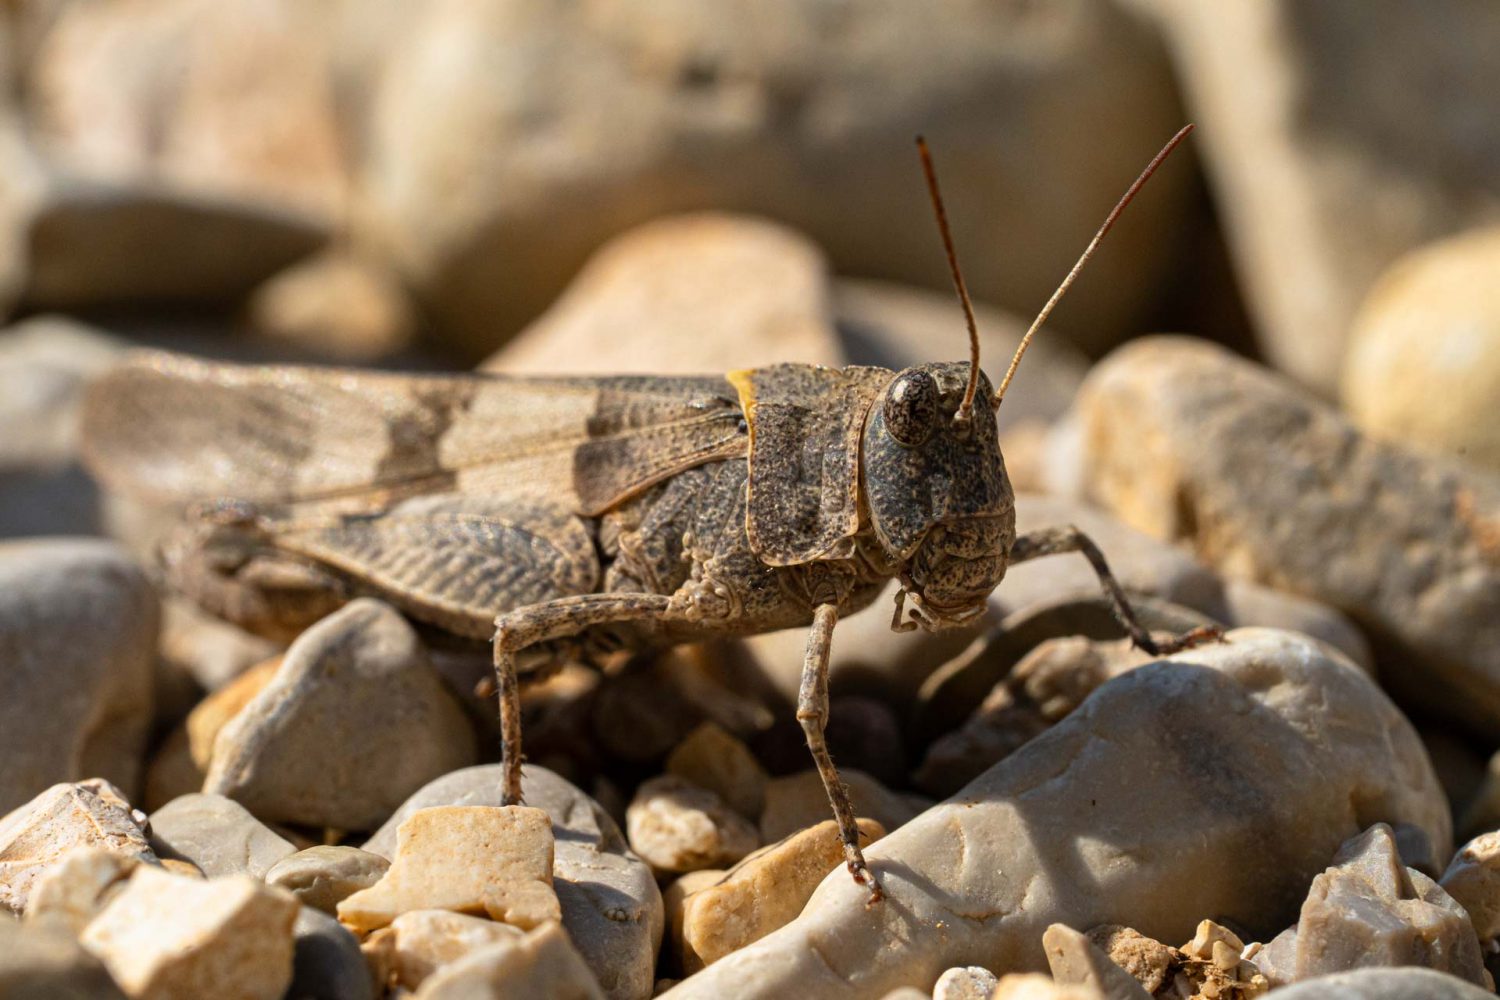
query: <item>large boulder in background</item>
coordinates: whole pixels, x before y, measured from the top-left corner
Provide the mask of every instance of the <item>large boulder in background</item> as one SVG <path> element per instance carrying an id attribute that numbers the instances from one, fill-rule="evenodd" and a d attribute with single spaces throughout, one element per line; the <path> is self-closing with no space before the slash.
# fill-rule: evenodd
<path id="1" fill-rule="evenodd" d="M 1445 0 L 1416 4 L 1398 0 L 1265 0 L 1261 2 L 1203 3 L 1196 0 L 1132 0 L 1159 14 L 1175 55 L 1189 104 L 1203 124 L 1200 141 L 1250 308 L 1260 327 L 1263 349 L 1277 366 L 1327 395 L 1336 389 L 1349 321 L 1363 295 L 1384 268 L 1405 251 L 1500 213 L 1500 147 L 1493 128 L 1500 109 L 1500 7 L 1489 0 Z"/>

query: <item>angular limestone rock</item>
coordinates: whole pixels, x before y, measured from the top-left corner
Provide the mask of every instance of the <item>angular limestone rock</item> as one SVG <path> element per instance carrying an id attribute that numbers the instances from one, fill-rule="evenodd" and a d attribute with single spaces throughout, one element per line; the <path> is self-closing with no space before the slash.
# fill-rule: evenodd
<path id="1" fill-rule="evenodd" d="M 730 809 L 715 793 L 672 775 L 663 775 L 646 781 L 639 788 L 626 813 L 627 833 L 632 848 L 653 867 L 665 872 L 683 872 L 706 868 L 722 868 L 739 860 L 760 845 L 755 827 L 741 815 Z"/>
<path id="2" fill-rule="evenodd" d="M 118 854 L 100 847 L 77 847 L 68 852 L 61 860 L 49 866 L 34 883 L 26 906 L 25 917 L 28 921 L 59 920 L 78 934 L 103 907 L 114 890 L 122 886 L 140 862 L 137 857 Z"/>
<path id="3" fill-rule="evenodd" d="M 1386 444 L 1361 435 L 1338 413 L 1279 377 L 1202 340 L 1154 336 L 1121 348 L 1093 369 L 1076 399 L 1085 445 L 1081 464 L 1087 494 L 1137 528 L 1163 539 L 1184 542 L 1220 571 L 1321 601 L 1347 614 L 1366 632 L 1383 664 L 1382 683 L 1441 716 L 1464 720 L 1480 731 L 1500 736 L 1500 476 Z"/>
<path id="4" fill-rule="evenodd" d="M 244 872 L 260 880 L 280 860 L 295 853 L 296 847 L 259 821 L 238 803 L 219 795 L 198 793 L 179 797 L 151 814 L 151 845 L 163 857 L 189 861 L 211 878 Z"/>
<path id="5" fill-rule="evenodd" d="M 83 932 L 81 943 L 105 963 L 113 977 L 132 997 L 165 1000 L 192 997 L 231 996 L 245 1000 L 279 1000 L 292 980 L 293 930 L 299 907 L 291 895 L 243 875 L 205 881 L 174 875 L 149 866 L 141 866 L 122 890 Z"/>
<path id="6" fill-rule="evenodd" d="M 361 947 L 373 973 L 378 971 L 377 980 L 390 987 L 399 986 L 414 991 L 434 972 L 490 945 L 522 936 L 524 932 L 518 927 L 479 917 L 442 910 L 414 910 L 400 915 L 391 924 L 372 933 Z"/>
<path id="7" fill-rule="evenodd" d="M 471 724 L 432 666 L 415 631 L 395 610 L 378 601 L 363 599 L 352 602 L 306 631 L 292 644 L 274 678 L 218 732 L 203 790 L 238 800 L 261 820 L 360 830 L 377 828 L 408 796 L 430 780 L 475 762 L 476 746 Z"/>
<path id="8" fill-rule="evenodd" d="M 1463 907 L 1428 877 L 1404 865 L 1390 827 L 1378 824 L 1342 845 L 1331 867 L 1313 880 L 1297 924 L 1295 978 L 1299 981 L 1320 975 L 1371 966 L 1424 966 L 1451 973 L 1478 985 L 1486 985 L 1486 976 L 1476 932 Z"/>
<path id="9" fill-rule="evenodd" d="M 1152 996 L 1132 974 L 1110 959 L 1088 936 L 1061 924 L 1054 924 L 1042 935 L 1048 963 L 1055 981 L 1061 985 L 1091 987 L 1110 1000 L 1151 1000 Z"/>
<path id="10" fill-rule="evenodd" d="M 270 885 L 281 887 L 292 893 L 302 904 L 333 915 L 339 902 L 356 892 L 369 888 L 378 882 L 390 867 L 390 862 L 383 857 L 349 846 L 315 846 L 282 858 L 266 872 L 264 880 Z"/>
<path id="11" fill-rule="evenodd" d="M 417 1000 L 603 1000 L 604 994 L 561 925 L 548 922 L 515 939 L 498 942 L 475 952 L 430 976 L 416 995 Z"/>
<path id="12" fill-rule="evenodd" d="M 840 869 L 825 879 L 796 920 L 681 982 L 668 994 L 676 1000 L 727 995 L 755 998 L 882 992 L 904 985 L 926 986 L 950 966 L 970 964 L 1021 970 L 1046 967 L 1041 935 L 1053 922 L 1088 928 L 1103 923 L 1127 924 L 1156 939 L 1187 940 L 1204 913 L 1216 913 L 1255 933 L 1267 934 L 1290 923 L 1307 885 L 1343 841 L 1381 819 L 1420 826 L 1440 853 L 1452 834 L 1445 800 L 1412 726 L 1360 670 L 1312 639 L 1271 629 L 1230 631 L 1226 643 L 1193 648 L 1103 684 L 1073 714 L 947 800 L 893 831 L 864 853 L 886 888 L 886 903 L 867 907 L 868 892 Z"/>
<path id="13" fill-rule="evenodd" d="M 117 791 L 105 781 L 55 785 L 0 819 L 0 909 L 18 914 L 26 909 L 30 893 L 45 870 L 79 847 L 96 847 L 125 858 L 155 863 L 156 857 L 148 843 L 140 821 Z"/>
<path id="14" fill-rule="evenodd" d="M 528 929 L 562 916 L 552 884 L 553 838 L 550 819 L 544 810 L 530 807 L 466 807 L 450 806 L 419 810 L 401 825 L 393 864 L 377 884 L 343 899 L 336 907 L 339 920 L 361 934 L 390 924 L 400 914 L 417 909 L 445 909 L 458 912 L 487 914 L 490 918 Z"/>
<path id="15" fill-rule="evenodd" d="M 750 750 L 743 742 L 712 722 L 704 722 L 692 731 L 666 758 L 666 772 L 713 792 L 738 813 L 753 821 L 758 819 L 764 806 L 766 785 L 770 778 Z"/>
<path id="16" fill-rule="evenodd" d="M 1176 949 L 1141 934 L 1133 929 L 1117 925 L 1101 925 L 1091 929 L 1086 936 L 1112 963 L 1120 968 L 1149 993 L 1154 996 L 1170 981 L 1180 960 L 1180 954 Z M 1044 934 L 1044 946 L 1048 946 L 1048 961 L 1053 967 L 1054 975 L 1058 976 L 1051 949 Z M 1057 944 L 1066 945 L 1066 940 L 1053 937 Z M 1054 925 L 1047 933 L 1052 935 L 1053 929 L 1064 925 Z"/>
<path id="17" fill-rule="evenodd" d="M 553 887 L 560 903 L 564 927 L 610 1000 L 636 1000 L 652 995 L 657 951 L 662 937 L 664 916 L 661 896 L 650 867 L 630 850 L 614 821 L 588 796 L 545 768 L 523 765 L 523 792 L 526 803 L 545 810 L 552 820 L 554 835 Z M 398 826 L 418 809 L 441 805 L 499 805 L 501 776 L 499 764 L 464 769 L 432 782 L 407 801 L 363 847 L 388 858 L 394 855 Z"/>
<path id="18" fill-rule="evenodd" d="M 1453 858 L 1439 883 L 1443 890 L 1463 907 L 1469 916 L 1479 940 L 1486 948 L 1500 936 L 1500 831 L 1492 831 L 1475 838 L 1465 845 Z"/>
<path id="19" fill-rule="evenodd" d="M 683 900 L 680 930 L 674 935 L 679 942 L 684 972 L 694 972 L 759 939 L 796 917 L 821 881 L 845 861 L 836 821 L 830 819 L 753 853 L 703 887 L 687 894 Z M 886 834 L 875 820 L 860 819 L 861 843 L 864 847 Z"/>

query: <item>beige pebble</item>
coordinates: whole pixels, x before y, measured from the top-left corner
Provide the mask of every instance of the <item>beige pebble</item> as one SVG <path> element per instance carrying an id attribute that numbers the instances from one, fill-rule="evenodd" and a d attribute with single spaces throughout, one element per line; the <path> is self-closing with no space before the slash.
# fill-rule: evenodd
<path id="1" fill-rule="evenodd" d="M 1454 857 L 1440 880 L 1441 887 L 1466 910 L 1482 944 L 1487 946 L 1500 936 L 1500 831 L 1491 831 L 1469 841 Z"/>
<path id="2" fill-rule="evenodd" d="M 952 967 L 940 975 L 933 988 L 933 1000 L 988 1000 L 998 985 L 998 977 L 989 970 L 978 966 Z"/>
<path id="3" fill-rule="evenodd" d="M 243 875 L 205 881 L 174 875 L 152 866 L 142 866 L 132 875 L 127 885 L 84 930 L 80 941 L 104 962 L 115 979 L 134 1000 L 195 1000 L 209 996 L 219 1000 L 280 1000 L 292 978 L 293 929 L 299 906 L 290 895 Z"/>
<path id="4" fill-rule="evenodd" d="M 684 971 L 693 972 L 768 934 L 797 916 L 822 880 L 845 861 L 836 821 L 830 819 L 753 853 L 709 885 L 688 894 L 682 903 L 681 929 L 676 938 L 681 950 Z M 862 846 L 876 841 L 886 832 L 875 820 L 859 819 Z"/>
<path id="5" fill-rule="evenodd" d="M 334 916 L 338 903 L 354 893 L 375 885 L 390 867 L 390 862 L 381 856 L 349 846 L 314 846 L 281 859 L 265 873 L 265 882 L 288 890 L 303 904 Z"/>
<path id="6" fill-rule="evenodd" d="M 79 847 L 71 850 L 58 861 L 46 868 L 33 884 L 25 915 L 26 920 L 60 920 L 78 934 L 105 905 L 113 890 L 122 886 L 140 862 L 137 857 L 120 855 L 100 847 Z"/>
<path id="7" fill-rule="evenodd" d="M 396 855 L 389 870 L 378 883 L 343 900 L 336 906 L 339 920 L 360 934 L 388 925 L 402 913 L 422 908 L 486 914 L 491 918 L 527 929 L 562 916 L 552 884 L 553 846 L 551 822 L 545 810 L 522 806 L 476 807 L 449 806 L 418 810 L 398 828 Z"/>
<path id="8" fill-rule="evenodd" d="M 760 818 L 761 841 L 768 843 L 779 841 L 794 833 L 817 825 L 830 817 L 832 812 L 821 778 L 816 770 L 808 770 L 794 775 L 772 779 L 767 785 L 766 806 Z M 856 815 L 872 818 L 887 831 L 895 830 L 918 813 L 909 802 L 887 789 L 877 780 L 857 769 L 841 768 L 839 773 L 848 790 Z"/>
<path id="9" fill-rule="evenodd" d="M 1088 986 L 1058 984 L 1045 975 L 1030 973 L 1010 974 L 1000 978 L 989 1000 L 1115 1000 Z"/>
<path id="10" fill-rule="evenodd" d="M 392 986 L 415 990 L 435 971 L 485 947 L 524 934 L 519 928 L 484 918 L 445 910 L 415 910 L 401 914 L 388 926 L 373 932 L 361 947 L 376 981 Z"/>
<path id="11" fill-rule="evenodd" d="M 124 857 L 152 862 L 156 860 L 139 821 L 117 789 L 105 782 L 56 784 L 0 819 L 0 909 L 20 914 L 26 907 L 30 892 L 43 872 L 75 847 L 96 847 Z"/>
<path id="12" fill-rule="evenodd" d="M 743 816 L 753 821 L 758 819 L 764 806 L 766 784 L 769 778 L 765 770 L 743 742 L 712 722 L 704 722 L 692 731 L 672 752 L 666 760 L 666 771 L 713 792 Z"/>
<path id="13" fill-rule="evenodd" d="M 641 785 L 627 810 L 627 835 L 632 848 L 654 868 L 662 871 L 681 872 L 705 868 L 720 868 L 739 860 L 759 845 L 756 829 L 749 821 L 728 807 L 718 795 L 674 775 L 664 775 L 646 781 Z"/>
<path id="14" fill-rule="evenodd" d="M 560 924 L 550 921 L 517 938 L 496 943 L 475 952 L 430 976 L 416 994 L 417 1000 L 604 1000 L 604 993 Z"/>

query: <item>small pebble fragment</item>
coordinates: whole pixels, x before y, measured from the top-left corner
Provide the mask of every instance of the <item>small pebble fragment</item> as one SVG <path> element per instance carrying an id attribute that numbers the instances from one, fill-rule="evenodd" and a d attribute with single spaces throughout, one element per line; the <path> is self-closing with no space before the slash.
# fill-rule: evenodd
<path id="1" fill-rule="evenodd" d="M 694 729 L 666 758 L 666 772 L 713 792 L 738 813 L 753 821 L 758 819 L 764 806 L 765 791 L 769 776 L 745 744 L 712 722 L 704 722 Z"/>
<path id="2" fill-rule="evenodd" d="M 998 977 L 987 969 L 977 966 L 948 968 L 938 979 L 933 989 L 932 1000 L 989 1000 L 999 982 Z"/>
<path id="3" fill-rule="evenodd" d="M 401 914 L 391 924 L 372 933 L 361 947 L 372 974 L 389 988 L 398 987 L 415 990 L 435 971 L 483 948 L 525 934 L 520 928 L 480 917 L 443 910 L 415 910 Z"/>
<path id="4" fill-rule="evenodd" d="M 550 819 L 545 811 L 531 807 L 448 806 L 419 810 L 399 826 L 396 854 L 390 868 L 376 885 L 351 895 L 337 905 L 339 920 L 360 934 L 388 925 L 400 914 L 418 909 L 439 909 L 482 914 L 527 930 L 549 920 L 560 920 L 561 912 L 552 883 L 553 839 Z"/>
<path id="5" fill-rule="evenodd" d="M 687 894 L 682 902 L 681 924 L 675 936 L 680 948 L 684 972 L 694 972 L 774 931 L 797 916 L 822 880 L 845 861 L 836 821 L 830 819 L 752 853 L 728 871 L 709 874 L 712 883 Z M 862 847 L 884 837 L 885 830 L 874 820 L 859 819 Z M 674 888 L 693 877 L 689 875 L 679 879 Z"/>
<path id="6" fill-rule="evenodd" d="M 1132 974 L 1113 962 L 1088 936 L 1061 924 L 1052 924 L 1042 936 L 1048 964 L 1055 981 L 1060 985 L 1093 988 L 1109 1000 L 1151 1000 L 1152 996 Z"/>
<path id="7" fill-rule="evenodd" d="M 139 820 L 117 790 L 105 781 L 56 784 L 0 819 L 0 910 L 18 914 L 25 910 L 32 889 L 44 870 L 78 847 L 97 847 L 119 856 L 152 863 L 157 861 Z"/>
<path id="8" fill-rule="evenodd" d="M 292 893 L 302 904 L 335 916 L 337 904 L 352 894 L 375 885 L 390 867 L 390 862 L 381 856 L 349 846 L 314 846 L 281 859 L 266 872 L 264 879 L 268 884 L 281 887 Z"/>
<path id="9" fill-rule="evenodd" d="M 516 939 L 499 942 L 465 957 L 430 976 L 415 995 L 416 1000 L 603 1000 L 604 994 L 561 925 L 555 922 L 547 922 Z"/>
<path id="10" fill-rule="evenodd" d="M 760 844 L 754 825 L 732 810 L 714 793 L 673 775 L 662 775 L 641 784 L 627 811 L 627 835 L 633 849 L 654 868 L 668 872 L 683 872 L 706 868 L 722 868 L 739 860 Z"/>
<path id="11" fill-rule="evenodd" d="M 200 793 L 179 797 L 151 814 L 151 844 L 160 856 L 190 861 L 211 879 L 242 872 L 260 880 L 280 860 L 297 852 L 296 847 L 255 818 L 241 805 L 220 795 Z"/>
<path id="12" fill-rule="evenodd" d="M 204 997 L 233 997 L 237 1000 L 279 1000 L 292 980 L 293 930 L 299 907 L 290 895 L 243 875 L 205 881 L 174 875 L 152 866 L 140 866 L 125 887 L 87 927 L 79 940 L 100 958 L 124 990 L 136 1000 L 192 1000 Z"/>

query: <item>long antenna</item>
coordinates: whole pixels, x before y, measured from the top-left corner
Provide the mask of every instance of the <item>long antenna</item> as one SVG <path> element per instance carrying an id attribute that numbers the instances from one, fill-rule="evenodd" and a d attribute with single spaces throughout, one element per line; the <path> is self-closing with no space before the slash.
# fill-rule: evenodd
<path id="1" fill-rule="evenodd" d="M 930 151 L 924 137 L 919 135 L 916 140 L 935 213 L 956 290 L 961 302 L 969 334 L 971 366 L 966 390 L 955 416 L 956 423 L 967 423 L 971 418 L 980 372 L 980 343 L 971 301 L 958 262 Z"/>
<path id="2" fill-rule="evenodd" d="M 998 408 L 1023 356 L 1033 337 L 1071 285 L 1123 211 L 1140 189 L 1172 151 L 1181 143 L 1195 127 L 1189 123 L 1179 131 L 1150 162 L 1114 207 L 1081 256 L 1045 305 L 1020 342 L 993 401 L 993 406 Z"/>

